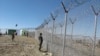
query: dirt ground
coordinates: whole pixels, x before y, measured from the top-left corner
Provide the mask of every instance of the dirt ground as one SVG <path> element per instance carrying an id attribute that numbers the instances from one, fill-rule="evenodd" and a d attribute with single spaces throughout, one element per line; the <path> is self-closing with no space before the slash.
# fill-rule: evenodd
<path id="1" fill-rule="evenodd" d="M 92 45 L 87 46 L 87 45 L 84 45 L 82 43 L 78 43 L 76 41 L 74 41 L 73 44 L 70 39 L 66 39 L 66 43 L 65 43 L 65 51 L 64 51 L 65 56 L 92 56 Z M 52 51 L 54 56 L 62 56 L 62 51 L 63 49 L 62 48 L 63 48 L 63 43 L 62 42 L 64 41 L 59 38 L 57 39 L 57 38 L 53 38 Z M 95 56 L 100 56 L 100 48 L 96 47 L 96 49 L 95 49 Z M 50 44 L 48 45 L 51 46 Z M 56 40 L 56 41 L 55 40 Z M 49 43 L 50 43 L 50 42 Z M 87 43 L 86 43 L 87 44 Z M 49 47 L 50 48 L 50 47 Z"/>
<path id="2" fill-rule="evenodd" d="M 0 56 L 46 56 L 42 54 L 44 53 L 38 51 L 38 42 L 33 38 L 22 36 L 16 36 L 14 41 L 11 40 L 11 36 L 0 36 Z"/>
<path id="3" fill-rule="evenodd" d="M 16 36 L 15 40 L 13 41 L 11 40 L 11 36 L 1 36 L 0 39 L 0 56 L 50 56 L 48 55 L 43 55 L 43 52 L 40 52 L 38 49 L 38 40 L 37 42 L 34 38 L 22 36 Z M 83 44 L 78 43 L 74 43 L 73 46 L 73 47 L 67 45 L 66 47 L 65 54 L 65 55 L 70 56 L 72 56 L 72 54 L 77 56 L 81 56 L 79 55 L 84 56 L 91 56 L 91 54 L 92 48 L 85 46 L 81 45 Z M 53 53 L 54 51 L 54 56 L 61 56 L 62 54 L 62 45 L 61 47 L 58 43 L 58 45 L 53 45 L 53 51 L 54 49 Z M 100 50 L 100 48 L 96 48 L 96 54 L 95 52 L 96 56 L 100 56 L 100 52 L 99 54 Z M 71 55 L 69 53 L 70 51 Z"/>

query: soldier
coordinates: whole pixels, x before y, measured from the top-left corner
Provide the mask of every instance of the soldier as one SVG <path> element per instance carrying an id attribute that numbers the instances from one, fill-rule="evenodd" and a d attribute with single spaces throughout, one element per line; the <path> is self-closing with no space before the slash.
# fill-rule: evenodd
<path id="1" fill-rule="evenodd" d="M 41 49 L 43 41 L 42 33 L 40 33 L 39 40 L 39 51 L 41 51 Z"/>
<path id="2" fill-rule="evenodd" d="M 15 37 L 15 33 L 13 33 L 12 36 L 12 41 L 13 41 Z"/>

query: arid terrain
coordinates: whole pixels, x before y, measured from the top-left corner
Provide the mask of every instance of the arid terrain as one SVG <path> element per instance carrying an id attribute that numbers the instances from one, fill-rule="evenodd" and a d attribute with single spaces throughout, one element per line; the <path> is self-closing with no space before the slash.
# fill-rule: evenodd
<path id="1" fill-rule="evenodd" d="M 22 36 L 16 36 L 16 37 L 14 41 L 11 40 L 11 36 L 1 36 L 0 39 L 0 56 L 46 56 L 42 54 L 44 53 L 38 51 L 38 42 L 33 38 Z"/>
<path id="2" fill-rule="evenodd" d="M 20 36 L 16 36 L 14 41 L 11 40 L 11 36 L 1 36 L 0 39 L 0 56 L 47 56 L 42 53 L 44 52 L 40 52 L 38 49 L 38 41 L 35 41 L 37 40 L 31 37 Z M 65 54 L 65 55 L 69 56 L 73 56 L 71 55 L 76 56 L 91 56 L 92 52 L 92 48 L 91 45 L 84 45 L 80 43 L 74 42 L 73 42 L 72 46 L 70 42 L 72 41 L 66 39 Z M 61 44 L 62 42 L 63 41 L 59 38 L 54 38 L 53 40 L 52 51 L 53 55 L 56 56 L 62 56 L 62 49 L 63 45 Z M 96 54 L 95 52 L 96 56 L 100 56 L 100 52 L 99 54 L 100 50 L 100 48 L 96 47 Z M 48 50 L 49 50 L 51 45 L 49 41 L 48 44 Z M 43 48 L 46 44 L 45 43 L 45 41 L 44 39 Z M 54 41 L 55 40 L 57 41 Z"/>
<path id="3" fill-rule="evenodd" d="M 71 43 L 71 39 L 66 38 L 65 49 L 65 56 L 91 56 L 92 54 L 92 44 L 90 44 L 87 42 L 83 43 L 85 42 L 77 42 L 75 38 L 74 42 Z M 52 51 L 53 55 L 56 56 L 62 56 L 63 40 L 64 39 L 57 37 L 53 37 Z M 100 53 L 100 48 L 96 46 L 95 52 L 96 50 L 95 55 L 96 56 L 100 56 L 100 55 L 99 51 Z M 48 44 L 49 43 L 48 47 L 50 50 L 50 45 L 51 47 L 50 42 L 49 40 Z M 79 39 L 79 41 L 80 41 L 80 40 Z"/>

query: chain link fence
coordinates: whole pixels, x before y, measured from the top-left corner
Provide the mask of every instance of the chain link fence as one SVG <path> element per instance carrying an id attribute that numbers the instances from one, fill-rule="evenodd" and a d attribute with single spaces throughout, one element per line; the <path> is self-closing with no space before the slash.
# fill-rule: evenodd
<path id="1" fill-rule="evenodd" d="M 94 15 L 92 12 L 93 12 L 91 8 L 91 3 L 95 7 L 97 11 L 100 10 L 100 7 L 97 6 L 100 6 L 96 3 L 100 2 L 99 0 L 95 1 L 88 0 L 87 2 L 87 0 L 81 1 L 76 0 L 72 0 L 72 2 L 75 2 L 76 1 L 76 3 L 71 3 L 71 5 L 69 7 L 65 5 L 69 5 L 68 4 L 66 0 L 64 0 L 63 4 L 64 4 L 66 8 L 65 10 L 69 9 L 68 10 L 67 21 L 67 29 L 66 33 L 67 32 L 65 40 L 65 46 L 63 43 L 64 39 L 65 23 L 64 24 L 65 20 L 66 19 L 64 19 L 66 15 L 65 14 L 63 7 L 62 5 L 61 7 L 61 5 L 54 10 L 46 20 L 44 20 L 43 24 L 41 24 L 37 29 L 36 27 L 35 35 L 36 39 L 38 37 L 40 33 L 43 33 L 43 40 L 44 38 L 43 47 L 44 49 L 52 53 L 53 55 L 54 56 L 100 56 L 99 52 L 100 50 L 100 46 L 99 31 L 99 27 L 100 27 L 99 23 L 100 19 L 99 19 L 100 17 L 98 16 L 98 28 L 97 32 L 96 41 L 94 42 Z M 93 49 L 94 44 L 92 43 L 95 43 L 95 52 Z M 63 52 L 64 50 L 64 54 Z M 89 6 L 86 6 L 87 5 Z"/>
<path id="2" fill-rule="evenodd" d="M 43 35 L 43 40 L 44 38 L 43 45 L 42 44 L 43 48 L 43 49 L 47 51 L 52 53 L 53 55 L 54 56 L 100 56 L 100 34 L 99 36 L 100 30 L 99 30 L 100 28 L 100 21 L 99 16 L 97 17 L 98 21 L 97 34 L 95 44 L 95 48 L 94 55 L 92 54 L 93 52 L 94 35 L 94 16 L 93 12 L 91 8 L 91 4 L 92 6 L 93 4 L 95 9 L 96 7 L 96 11 L 100 10 L 100 5 L 98 5 L 100 2 L 99 0 L 92 1 L 90 0 L 87 1 L 87 0 L 82 1 L 78 0 L 74 0 L 66 1 L 68 0 L 63 0 L 63 4 L 65 5 L 66 9 L 64 9 L 61 5 L 56 8 L 52 13 L 50 13 L 49 17 L 46 17 L 48 18 L 44 20 L 44 21 L 39 27 L 35 28 L 29 28 L 24 30 L 27 30 L 28 34 L 28 36 L 33 37 L 35 37 L 37 41 L 38 40 L 39 34 L 42 33 Z M 67 29 L 66 33 L 67 33 L 65 37 L 66 37 L 65 40 L 65 44 L 63 44 L 64 39 L 65 23 L 65 19 L 64 19 L 66 15 L 65 14 L 64 10 L 68 10 L 67 21 Z M 2 30 L 2 28 L 0 31 L 6 31 L 4 32 L 5 34 L 7 29 Z M 19 31 L 22 29 L 18 29 Z M 68 2 L 72 1 L 71 2 L 71 3 Z M 70 4 L 70 6 L 67 5 Z M 85 6 L 88 5 L 90 6 Z M 76 22 L 75 20 L 76 18 Z M 64 54 L 63 52 L 64 50 Z"/>

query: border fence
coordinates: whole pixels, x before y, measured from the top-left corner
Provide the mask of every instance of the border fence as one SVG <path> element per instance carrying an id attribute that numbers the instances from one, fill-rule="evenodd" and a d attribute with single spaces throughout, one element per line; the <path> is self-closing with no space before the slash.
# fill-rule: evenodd
<path id="1" fill-rule="evenodd" d="M 63 0 L 60 5 L 61 6 L 59 6 L 54 10 L 50 13 L 49 18 L 48 16 L 41 25 L 36 28 L 28 28 L 26 29 L 30 37 L 35 37 L 38 41 L 38 37 L 40 33 L 43 33 L 43 40 L 44 38 L 43 45 L 43 49 L 45 49 L 47 51 L 52 53 L 53 55 L 54 56 L 100 56 L 100 39 L 99 39 L 100 37 L 97 37 L 97 36 L 99 32 L 98 33 L 100 26 L 100 25 L 96 23 L 100 23 L 99 15 L 100 11 L 100 5 L 96 4 L 99 2 L 100 4 L 100 0 L 74 0 L 66 1 L 68 0 Z M 88 4 L 87 8 L 85 8 L 84 4 Z M 95 14 L 96 18 L 94 17 Z M 81 7 L 82 5 L 83 7 L 83 8 Z M 95 27 L 94 25 L 95 22 Z M 17 29 L 20 30 L 22 29 Z M 93 19 L 95 18 L 95 20 Z M 98 25 L 99 27 L 97 27 Z M 97 5 L 99 6 L 96 6 Z M 85 24 L 86 23 L 88 24 Z"/>
<path id="2" fill-rule="evenodd" d="M 55 9 L 51 14 L 50 12 L 50 16 L 45 19 L 43 23 L 38 27 L 36 29 L 36 37 L 38 37 L 39 33 L 43 33 L 44 42 L 43 47 L 45 49 L 53 54 L 53 56 L 100 56 L 99 52 L 100 50 L 99 43 L 100 41 L 97 36 L 98 34 L 98 32 L 96 32 L 100 29 L 97 29 L 97 26 L 100 26 L 96 23 L 99 22 L 99 16 L 96 15 L 99 15 L 100 8 L 98 7 L 97 6 L 97 5 L 100 6 L 96 3 L 100 2 L 99 0 L 98 1 L 96 0 L 97 1 L 89 0 L 70 0 L 72 1 L 63 0 L 61 3 L 61 5 Z M 90 6 L 86 6 L 90 8 L 85 8 L 85 4 L 87 4 Z M 93 15 L 93 13 L 98 17 L 95 18 Z M 83 6 L 84 7 L 83 9 L 79 9 Z M 88 18 L 91 17 L 92 19 Z M 86 22 L 87 24 L 83 23 Z M 93 19 L 94 17 L 95 19 L 95 20 Z M 92 13 L 90 12 L 94 12 Z M 92 16 L 90 16 L 91 14 Z M 98 18 L 98 22 L 97 20 Z M 95 26 L 94 25 L 95 22 Z M 76 11 L 78 12 L 75 12 Z M 89 29 L 90 28 L 92 29 Z M 94 29 L 95 28 L 95 31 Z"/>

